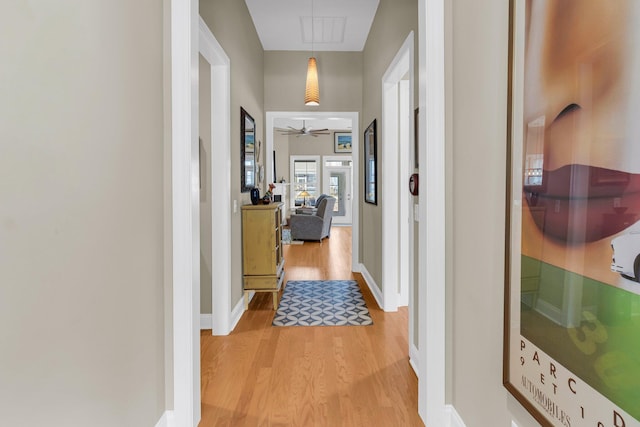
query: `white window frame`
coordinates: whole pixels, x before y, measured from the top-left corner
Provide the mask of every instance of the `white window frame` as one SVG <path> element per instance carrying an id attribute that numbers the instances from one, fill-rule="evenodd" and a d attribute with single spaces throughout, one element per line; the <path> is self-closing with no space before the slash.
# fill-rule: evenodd
<path id="1" fill-rule="evenodd" d="M 295 161 L 315 161 L 316 163 L 317 178 L 316 185 L 317 194 L 316 197 L 322 194 L 322 172 L 323 166 L 321 162 L 321 156 L 317 155 L 290 155 L 290 181 L 291 185 L 290 192 L 290 207 L 293 211 L 296 208 L 295 203 L 297 192 L 295 188 L 296 183 L 295 180 Z"/>

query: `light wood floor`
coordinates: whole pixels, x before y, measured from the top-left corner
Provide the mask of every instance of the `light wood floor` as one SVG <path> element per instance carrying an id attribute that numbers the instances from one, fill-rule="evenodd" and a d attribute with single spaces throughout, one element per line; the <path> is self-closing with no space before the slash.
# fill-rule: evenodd
<path id="1" fill-rule="evenodd" d="M 213 337 L 210 330 L 201 333 L 201 358 L 202 426 L 424 426 L 417 413 L 417 380 L 408 362 L 407 325 L 407 308 L 395 313 L 385 313 L 380 310 L 360 275 L 350 272 L 351 227 L 333 227 L 331 237 L 321 244 L 307 242 L 303 245 L 284 245 L 286 280 L 309 279 L 353 279 L 358 281 L 374 322 L 373 326 L 308 327 L 271 327 L 273 316 L 271 293 L 257 293 L 234 331 L 227 337 Z"/>

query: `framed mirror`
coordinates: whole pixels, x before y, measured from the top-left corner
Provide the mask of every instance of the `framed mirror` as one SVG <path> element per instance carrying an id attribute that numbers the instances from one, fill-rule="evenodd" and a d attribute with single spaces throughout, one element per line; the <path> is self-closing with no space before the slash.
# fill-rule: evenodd
<path id="1" fill-rule="evenodd" d="M 256 155 L 255 132 L 255 120 L 241 106 L 241 130 L 240 134 L 241 140 L 241 192 L 248 192 L 257 185 L 256 182 Z"/>

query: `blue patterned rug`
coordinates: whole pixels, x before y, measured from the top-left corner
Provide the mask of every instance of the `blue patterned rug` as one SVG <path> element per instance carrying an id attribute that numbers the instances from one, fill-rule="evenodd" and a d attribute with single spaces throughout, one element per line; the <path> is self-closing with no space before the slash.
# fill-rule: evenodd
<path id="1" fill-rule="evenodd" d="M 285 288 L 273 321 L 273 326 L 331 326 L 354 325 L 372 325 L 373 323 L 357 282 L 352 280 L 310 280 L 308 281 L 288 281 Z"/>

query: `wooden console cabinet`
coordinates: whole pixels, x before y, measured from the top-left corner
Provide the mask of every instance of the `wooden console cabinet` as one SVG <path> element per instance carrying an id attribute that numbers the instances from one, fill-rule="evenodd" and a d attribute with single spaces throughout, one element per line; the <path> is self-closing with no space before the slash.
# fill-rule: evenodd
<path id="1" fill-rule="evenodd" d="M 282 242 L 282 215 L 283 203 L 273 203 L 266 205 L 242 205 L 242 238 L 243 260 L 243 281 L 245 309 L 248 309 L 249 292 L 272 292 L 274 311 L 278 307 L 278 292 L 281 288 L 284 278 L 284 262 Z"/>

